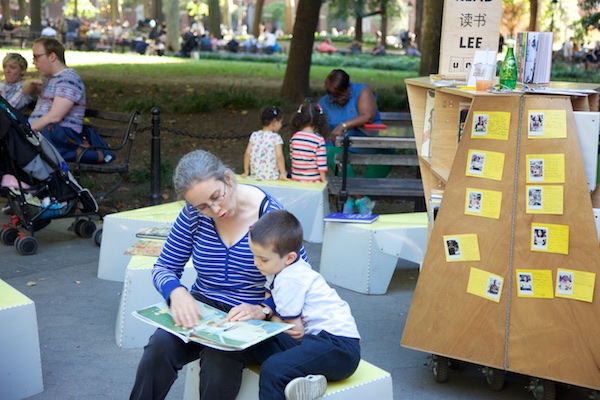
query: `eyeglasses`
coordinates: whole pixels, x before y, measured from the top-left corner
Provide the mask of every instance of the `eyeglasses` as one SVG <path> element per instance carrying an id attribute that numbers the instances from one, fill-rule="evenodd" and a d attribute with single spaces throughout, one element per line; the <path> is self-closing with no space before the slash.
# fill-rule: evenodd
<path id="1" fill-rule="evenodd" d="M 210 208 L 212 209 L 214 207 L 218 205 L 222 202 L 224 198 L 227 194 L 226 190 L 227 186 L 228 185 L 224 182 L 223 181 L 224 186 L 224 190 L 222 195 L 219 195 L 214 198 L 210 203 L 206 204 L 201 204 L 197 206 L 196 207 L 197 210 L 203 213 Z"/>
<path id="2" fill-rule="evenodd" d="M 38 58 L 49 54 L 47 53 L 43 53 L 41 54 L 37 54 L 39 55 L 33 54 L 33 62 L 37 62 Z"/>

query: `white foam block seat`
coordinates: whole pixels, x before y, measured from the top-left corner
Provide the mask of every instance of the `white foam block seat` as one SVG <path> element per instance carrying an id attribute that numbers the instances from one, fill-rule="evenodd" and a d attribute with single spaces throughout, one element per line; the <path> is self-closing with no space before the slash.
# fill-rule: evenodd
<path id="1" fill-rule="evenodd" d="M 313 183 L 309 182 L 302 182 L 290 180 L 286 181 L 277 180 L 271 181 L 259 181 L 249 178 L 242 178 L 238 175 L 236 178 L 239 183 L 245 183 L 257 186 L 261 188 L 274 197 L 291 213 L 299 220 L 303 228 L 305 241 L 313 243 L 322 243 L 323 239 L 324 228 L 323 217 L 330 213 L 327 188 L 326 183 L 318 182 Z"/>
<path id="2" fill-rule="evenodd" d="M 164 300 L 154 286 L 152 281 L 151 270 L 158 257 L 137 255 L 132 257 L 127 266 L 115 328 L 116 346 L 123 348 L 140 348 L 146 345 L 150 336 L 155 332 L 156 328 L 135 318 L 132 312 L 160 302 Z M 186 265 L 181 281 L 189 289 L 197 277 L 191 261 Z"/>
<path id="3" fill-rule="evenodd" d="M 320 272 L 329 283 L 364 294 L 385 294 L 399 260 L 406 260 L 414 263 L 421 264 L 425 253 L 428 233 L 427 222 L 427 213 L 417 213 L 391 214 L 380 215 L 378 220 L 370 224 L 330 222 L 326 222 L 320 265 Z"/>
<path id="4" fill-rule="evenodd" d="M 35 305 L 33 301 L 5 282 L 0 279 L 0 324 L 1 328 L 0 339 L 0 399 L 7 400 L 23 399 L 44 392 L 36 310 Z"/>
<path id="5" fill-rule="evenodd" d="M 135 235 L 144 228 L 168 226 L 172 225 L 185 203 L 181 201 L 168 203 L 110 214 L 104 218 L 98 269 L 98 278 L 113 281 L 123 282 L 125 275 L 125 271 L 131 256 L 123 253 L 140 240 Z"/>
<path id="6" fill-rule="evenodd" d="M 328 382 L 327 390 L 323 398 L 333 400 L 362 400 L 366 399 L 389 400 L 393 400 L 393 395 L 392 378 L 390 373 L 382 369 L 363 360 L 360 363 L 354 374 L 347 379 L 340 381 L 332 382 Z M 241 388 L 236 400 L 258 400 L 259 388 L 259 380 L 260 366 L 252 366 L 243 370 L 242 383 Z M 200 372 L 199 361 L 195 361 L 187 365 L 186 378 L 184 390 L 184 400 L 199 400 L 199 374 Z"/>

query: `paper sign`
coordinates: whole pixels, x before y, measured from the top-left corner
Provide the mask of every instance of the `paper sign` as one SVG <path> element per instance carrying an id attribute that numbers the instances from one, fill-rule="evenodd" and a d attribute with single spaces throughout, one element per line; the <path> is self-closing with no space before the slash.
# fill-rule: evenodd
<path id="1" fill-rule="evenodd" d="M 503 192 L 471 188 L 466 188 L 465 214 L 479 216 L 489 218 L 499 219 L 502 199 L 502 193 Z"/>
<path id="2" fill-rule="evenodd" d="M 505 157 L 504 153 L 471 149 L 468 151 L 468 157 L 466 171 L 466 176 L 478 177 L 501 181 L 502 177 Z"/>
<path id="3" fill-rule="evenodd" d="M 481 112 L 477 112 L 473 114 L 473 124 L 471 134 L 471 138 L 484 139 L 509 140 L 510 118 L 511 116 L 509 112 L 487 112 L 483 111 Z"/>
<path id="4" fill-rule="evenodd" d="M 550 299 L 553 298 L 553 289 L 552 270 L 528 270 L 516 269 L 516 278 L 517 296 L 525 298 L 546 298 Z"/>
<path id="5" fill-rule="evenodd" d="M 478 242 L 478 238 L 476 234 L 460 234 L 458 235 L 447 235 L 443 236 L 444 246 L 447 262 L 464 261 L 480 261 L 480 255 Z"/>
<path id="6" fill-rule="evenodd" d="M 566 110 L 530 110 L 528 114 L 528 138 L 533 139 L 540 139 L 563 138 L 567 138 L 566 117 Z"/>
<path id="7" fill-rule="evenodd" d="M 503 281 L 502 277 L 477 268 L 471 268 L 470 271 L 467 289 L 468 293 L 494 301 L 499 303 L 502 290 Z"/>
<path id="8" fill-rule="evenodd" d="M 526 183 L 565 183 L 565 161 L 564 154 L 530 154 L 526 156 Z"/>
<path id="9" fill-rule="evenodd" d="M 562 215 L 564 207 L 564 191 L 563 186 L 548 185 L 540 186 L 534 186 L 526 185 L 526 214 L 541 214 Z"/>
<path id="10" fill-rule="evenodd" d="M 580 271 L 563 269 L 559 269 L 557 272 L 556 297 L 566 298 L 588 302 L 592 303 L 595 283 L 595 273 Z"/>
<path id="11" fill-rule="evenodd" d="M 532 223 L 531 228 L 531 251 L 563 254 L 567 255 L 569 251 L 569 226 L 567 225 L 548 224 Z"/>

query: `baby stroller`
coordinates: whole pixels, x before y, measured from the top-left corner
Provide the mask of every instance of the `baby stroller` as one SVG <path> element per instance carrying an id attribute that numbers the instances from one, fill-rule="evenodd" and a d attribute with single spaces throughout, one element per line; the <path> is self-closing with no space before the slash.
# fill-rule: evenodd
<path id="1" fill-rule="evenodd" d="M 12 216 L 10 224 L 3 224 L 0 234 L 0 240 L 6 245 L 14 245 L 19 254 L 30 255 L 37 253 L 38 245 L 33 233 L 46 227 L 53 219 L 75 217 L 75 221 L 69 229 L 74 230 L 77 235 L 86 238 L 95 237 L 97 244 L 100 239 L 94 220 L 101 220 L 96 201 L 88 189 L 82 188 L 70 172 L 66 163 L 58 151 L 41 135 L 32 130 L 25 117 L 11 106 L 0 95 L 0 177 L 2 181 L 0 195 L 7 197 Z"/>

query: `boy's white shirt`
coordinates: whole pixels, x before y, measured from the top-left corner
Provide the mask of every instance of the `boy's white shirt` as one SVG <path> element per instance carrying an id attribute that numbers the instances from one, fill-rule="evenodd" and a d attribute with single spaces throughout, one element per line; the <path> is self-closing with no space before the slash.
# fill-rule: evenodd
<path id="1" fill-rule="evenodd" d="M 266 288 L 270 291 L 276 306 L 277 314 L 283 319 L 294 319 L 302 316 L 307 334 L 315 335 L 324 330 L 334 335 L 361 339 L 348 303 L 341 299 L 335 290 L 330 287 L 319 273 L 313 270 L 309 264 L 302 259 L 298 260 L 286 267 L 276 275 L 267 276 Z"/>

